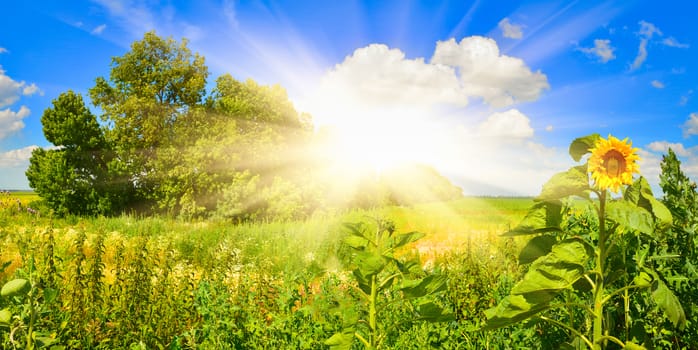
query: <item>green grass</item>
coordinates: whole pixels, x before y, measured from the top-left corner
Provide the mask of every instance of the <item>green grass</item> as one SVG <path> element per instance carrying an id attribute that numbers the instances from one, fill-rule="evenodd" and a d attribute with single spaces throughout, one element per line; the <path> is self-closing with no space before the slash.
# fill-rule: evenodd
<path id="1" fill-rule="evenodd" d="M 483 316 L 482 311 L 505 295 L 517 270 L 511 240 L 498 237 L 522 218 L 533 200 L 524 198 L 466 198 L 452 202 L 423 204 L 412 207 L 388 207 L 369 210 L 349 210 L 315 215 L 307 220 L 238 224 L 218 220 L 188 221 L 158 217 L 143 218 L 131 216 L 88 218 L 51 218 L 46 212 L 35 215 L 16 209 L 16 200 L 31 202 L 37 198 L 31 193 L 13 193 L 5 200 L 9 205 L 0 209 L 0 264 L 10 262 L 6 270 L 0 272 L 0 285 L 14 278 L 54 281 L 58 300 L 39 304 L 43 317 L 37 329 L 55 336 L 61 346 L 90 348 L 125 348 L 142 341 L 147 347 L 190 348 L 220 348 L 236 344 L 237 348 L 324 348 L 322 341 L 343 327 L 338 309 L 351 295 L 352 286 L 345 253 L 342 247 L 343 223 L 387 219 L 395 221 L 397 232 L 420 231 L 427 236 L 408 248 L 419 252 L 425 267 L 441 269 L 451 275 L 453 283 L 442 302 L 457 308 L 465 323 L 404 329 L 390 338 L 390 347 L 399 348 L 406 346 L 429 347 L 436 334 L 444 348 L 478 348 L 491 343 L 516 345 L 507 331 L 479 335 L 464 341 L 465 328 L 476 326 Z M 395 323 L 410 310 L 396 310 Z M 95 279 L 86 271 L 102 271 L 102 277 Z M 27 318 L 15 318 L 15 325 L 21 326 Z M 0 328 L 0 338 L 7 340 L 7 334 Z M 102 253 L 97 245 L 101 238 L 104 245 Z M 18 304 L 12 312 L 23 312 Z"/>

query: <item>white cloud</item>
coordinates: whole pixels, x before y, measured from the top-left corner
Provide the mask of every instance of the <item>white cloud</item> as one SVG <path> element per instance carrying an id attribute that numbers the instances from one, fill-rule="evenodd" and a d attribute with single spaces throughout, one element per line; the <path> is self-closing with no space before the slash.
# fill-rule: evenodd
<path id="1" fill-rule="evenodd" d="M 175 7 L 170 5 L 160 5 L 159 2 L 131 0 L 90 0 L 100 5 L 105 9 L 115 24 L 131 34 L 134 37 L 141 38 L 144 32 L 155 30 L 160 35 L 172 35 L 176 37 L 183 36 L 194 42 L 202 37 L 203 30 L 199 27 L 178 18 L 176 15 Z M 100 34 L 107 25 L 102 25 L 95 28 L 91 34 Z"/>
<path id="2" fill-rule="evenodd" d="M 640 44 L 638 48 L 638 53 L 631 66 L 630 69 L 633 70 L 640 68 L 645 61 L 648 55 L 647 48 L 648 43 L 651 38 L 656 34 L 660 36 L 662 35 L 662 32 L 653 24 L 643 20 L 639 22 L 641 27 L 639 32 L 640 38 L 641 36 Z"/>
<path id="3" fill-rule="evenodd" d="M 667 37 L 669 38 L 665 38 L 662 42 L 663 45 L 671 47 L 680 48 L 688 48 L 691 46 L 690 45 L 683 43 L 678 42 L 678 40 L 673 37 Z"/>
<path id="4" fill-rule="evenodd" d="M 94 28 L 91 32 L 91 34 L 95 35 L 99 35 L 102 34 L 107 27 L 107 25 L 106 24 L 102 24 Z"/>
<path id="5" fill-rule="evenodd" d="M 553 125 L 548 125 L 545 127 L 545 131 L 550 132 L 552 132 L 554 128 L 553 129 Z"/>
<path id="6" fill-rule="evenodd" d="M 8 108 L 4 110 L 0 110 L 0 140 L 4 138 L 17 131 L 21 130 L 24 126 L 22 119 L 26 118 L 30 114 L 30 110 L 25 106 L 21 106 L 18 112 L 14 112 Z"/>
<path id="7" fill-rule="evenodd" d="M 3 53 L 7 53 L 8 51 L 6 48 L 2 47 L 0 47 L 0 54 Z"/>
<path id="8" fill-rule="evenodd" d="M 312 113 L 316 127 L 339 130 L 333 142 L 342 143 L 340 149 L 360 150 L 364 160 L 396 157 L 430 164 L 464 188 L 468 194 L 537 195 L 543 183 L 553 174 L 568 168 L 571 161 L 565 152 L 549 148 L 535 142 L 531 119 L 515 108 L 491 113 L 486 106 L 468 107 L 470 99 L 480 99 L 491 106 L 506 106 L 519 102 L 536 100 L 548 86 L 547 77 L 540 72 L 532 72 L 522 59 L 501 55 L 494 40 L 481 37 L 468 37 L 458 43 L 454 40 L 438 42 L 432 59 L 408 58 L 401 50 L 380 44 L 372 44 L 356 50 L 324 75 L 315 93 L 296 103 L 299 109 Z"/>
<path id="9" fill-rule="evenodd" d="M 478 36 L 471 36 L 463 39 L 458 43 L 453 39 L 437 42 L 437 47 L 431 60 L 432 64 L 449 66 L 457 69 L 461 85 L 461 90 L 470 96 L 482 97 L 486 103 L 496 107 L 504 107 L 515 103 L 536 100 L 544 90 L 549 88 L 546 75 L 538 71 L 533 73 L 523 60 L 513 57 L 500 54 L 498 46 L 494 40 Z"/>
<path id="10" fill-rule="evenodd" d="M 651 83 L 651 84 L 654 88 L 661 89 L 662 89 L 666 86 L 662 82 L 657 80 L 653 80 Z"/>
<path id="11" fill-rule="evenodd" d="M 578 50 L 586 54 L 591 55 L 597 56 L 600 62 L 605 63 L 616 58 L 614 54 L 615 47 L 614 49 L 610 44 L 610 40 L 606 39 L 595 39 L 594 42 L 594 47 L 590 48 L 578 48 Z"/>
<path id="12" fill-rule="evenodd" d="M 0 153 L 0 168 L 4 168 L 25 167 L 28 165 L 28 161 L 31 156 L 33 150 L 34 150 L 40 147 L 33 145 L 19 149 L 11 150 L 6 152 Z"/>
<path id="13" fill-rule="evenodd" d="M 386 104 L 427 105 L 442 103 L 464 105 L 468 104 L 468 95 L 463 92 L 454 69 L 448 66 L 425 63 L 423 58 L 413 59 L 406 59 L 404 53 L 397 49 L 391 49 L 381 44 L 372 44 L 366 47 L 358 49 L 324 76 L 321 82 L 321 97 L 316 98 L 316 102 L 329 103 L 332 109 L 343 102 L 349 108 L 358 104 L 379 107 Z"/>
<path id="14" fill-rule="evenodd" d="M 43 91 L 42 91 L 33 83 L 29 85 L 25 85 L 22 89 L 22 95 L 26 96 L 30 96 L 36 93 L 38 93 L 43 96 Z"/>
<path id="15" fill-rule="evenodd" d="M 233 0 L 224 0 L 223 3 L 223 12 L 230 25 L 234 28 L 238 28 L 239 26 L 239 22 L 237 18 L 237 15 L 235 5 L 235 1 Z"/>
<path id="16" fill-rule="evenodd" d="M 42 93 L 35 84 L 27 85 L 24 81 L 18 82 L 6 75 L 4 70 L 0 67 L 0 107 L 8 106 L 16 102 L 20 97 L 20 95 L 28 96 L 38 92 Z"/>
<path id="17" fill-rule="evenodd" d="M 519 139 L 523 139 L 532 137 L 534 133 L 533 129 L 530 125 L 530 119 L 518 110 L 516 109 L 511 109 L 504 112 L 491 114 L 479 127 L 479 134 L 483 136 L 492 137 L 496 137 L 504 139 L 512 138 Z"/>
<path id="18" fill-rule="evenodd" d="M 667 141 L 654 141 L 647 146 L 648 149 L 655 152 L 666 153 L 670 147 L 678 156 L 685 157 L 690 155 L 690 152 L 685 148 L 683 144 L 679 143 L 671 143 Z"/>
<path id="19" fill-rule="evenodd" d="M 691 113 L 688 120 L 684 123 L 683 128 L 683 136 L 686 138 L 691 136 L 692 135 L 697 135 L 698 133 L 698 113 Z"/>
<path id="20" fill-rule="evenodd" d="M 503 36 L 507 38 L 516 39 L 521 39 L 523 36 L 522 25 L 514 24 L 510 22 L 509 18 L 503 18 L 498 24 L 498 26 L 502 31 Z"/>
<path id="21" fill-rule="evenodd" d="M 680 97 L 679 105 L 681 106 L 685 106 L 688 102 L 690 98 L 693 93 L 693 91 L 691 88 L 688 92 Z"/>

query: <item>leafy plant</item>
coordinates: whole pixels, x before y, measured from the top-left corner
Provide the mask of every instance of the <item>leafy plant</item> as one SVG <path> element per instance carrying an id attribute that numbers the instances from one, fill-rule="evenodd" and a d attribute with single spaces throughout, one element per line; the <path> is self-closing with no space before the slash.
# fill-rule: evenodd
<path id="1" fill-rule="evenodd" d="M 485 329 L 494 329 L 533 318 L 554 324 L 568 331 L 570 336 L 567 346 L 600 349 L 610 342 L 629 348 L 643 348 L 637 343 L 639 336 L 631 329 L 629 299 L 640 293 L 654 302 L 675 326 L 684 327 L 686 322 L 684 311 L 678 299 L 669 288 L 664 275 L 649 262 L 660 257 L 651 249 L 672 224 L 672 216 L 668 209 L 654 197 L 647 182 L 642 176 L 633 181 L 632 174 L 638 172 L 635 151 L 630 145 L 611 136 L 606 140 L 595 134 L 573 140 L 569 152 L 574 161 L 580 161 L 585 154 L 592 153 L 585 163 L 553 176 L 544 186 L 534 205 L 520 224 L 504 236 L 533 235 L 519 255 L 520 263 L 529 265 L 528 271 L 499 305 L 486 311 L 488 319 Z M 613 198 L 611 193 L 621 191 L 622 197 Z M 619 339 L 619 330 L 624 330 L 624 340 Z M 625 319 L 624 324 L 616 324 L 617 319 Z M 575 317 L 580 311 L 583 317 Z"/>
<path id="2" fill-rule="evenodd" d="M 672 214 L 674 221 L 671 229 L 667 232 L 658 248 L 660 252 L 667 259 L 657 259 L 653 261 L 657 269 L 667 276 L 667 281 L 675 290 L 687 315 L 687 327 L 678 333 L 672 332 L 670 339 L 673 347 L 690 347 L 698 343 L 698 194 L 696 190 L 696 183 L 690 180 L 681 169 L 681 164 L 673 150 L 669 149 L 667 153 L 663 158 L 661 164 L 660 185 L 664 193 L 662 200 Z M 662 324 L 657 325 L 663 328 Z"/>
<path id="3" fill-rule="evenodd" d="M 447 286 L 445 275 L 423 272 L 418 255 L 399 254 L 401 249 L 425 236 L 422 232 L 395 233 L 395 226 L 391 221 L 377 220 L 375 227 L 360 223 L 343 225 L 349 234 L 343 241 L 352 250 L 351 261 L 353 277 L 358 286 L 357 291 L 360 298 L 359 307 L 362 312 L 358 315 L 345 314 L 343 329 L 324 342 L 334 349 L 349 349 L 356 337 L 366 348 L 373 349 L 382 347 L 389 333 L 403 322 L 412 322 L 412 320 L 435 322 L 445 321 L 454 319 L 453 315 L 445 310 L 433 299 L 424 298 L 446 290 Z M 379 322 L 392 303 L 409 303 L 412 317 L 402 317 L 397 323 L 389 324 Z"/>

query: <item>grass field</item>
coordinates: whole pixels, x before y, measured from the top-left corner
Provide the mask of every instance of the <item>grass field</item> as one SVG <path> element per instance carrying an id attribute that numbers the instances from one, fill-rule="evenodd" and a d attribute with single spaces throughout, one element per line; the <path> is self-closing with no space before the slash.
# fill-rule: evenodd
<path id="1" fill-rule="evenodd" d="M 90 218 L 53 218 L 45 212 L 32 213 L 25 210 L 37 197 L 31 192 L 13 192 L 0 198 L 0 284 L 16 278 L 28 279 L 34 286 L 30 299 L 3 303 L 15 316 L 0 335 L 6 343 L 23 332 L 31 332 L 48 343 L 73 348 L 201 348 L 326 348 L 322 342 L 341 327 L 344 317 L 337 313 L 337 307 L 352 299 L 350 267 L 341 241 L 345 235 L 343 224 L 388 219 L 395 223 L 396 232 L 420 231 L 427 235 L 407 250 L 420 254 L 423 267 L 456 275 L 445 300 L 462 317 L 467 311 L 472 325 L 480 323 L 482 308 L 491 306 L 505 292 L 497 290 L 501 277 L 516 271 L 512 251 L 498 235 L 521 220 L 532 200 L 525 198 L 465 198 L 454 202 L 425 204 L 412 207 L 391 207 L 317 214 L 305 221 L 234 224 L 222 221 L 186 221 L 157 217 L 139 218 L 131 216 Z M 452 329 L 403 327 L 401 332 L 391 334 L 387 344 L 397 349 L 420 338 L 423 345 L 430 340 L 425 334 L 443 331 L 440 342 L 460 347 L 466 339 L 459 335 L 463 330 L 453 324 Z M 467 277 L 463 272 L 469 269 L 487 272 L 474 277 L 483 285 L 478 289 L 454 283 Z M 401 307 L 388 314 L 399 319 L 410 319 Z M 466 295 L 474 300 L 473 304 L 454 303 L 454 298 Z M 469 342 L 489 341 L 488 335 Z M 14 341 L 13 345 L 19 347 L 23 341 Z M 505 278 L 502 289 L 511 282 Z"/>

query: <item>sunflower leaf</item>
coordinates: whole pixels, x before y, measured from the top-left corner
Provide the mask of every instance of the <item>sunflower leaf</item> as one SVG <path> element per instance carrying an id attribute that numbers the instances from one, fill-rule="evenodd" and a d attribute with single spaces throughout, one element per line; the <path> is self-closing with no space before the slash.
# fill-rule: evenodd
<path id="1" fill-rule="evenodd" d="M 650 212 L 642 209 L 638 210 L 638 208 L 631 203 L 625 200 L 619 200 L 608 203 L 606 211 L 607 218 L 615 223 L 625 227 L 648 235 L 652 235 L 654 231 L 653 220 Z"/>
<path id="2" fill-rule="evenodd" d="M 589 190 L 589 178 L 587 172 L 587 166 L 586 165 L 572 167 L 568 171 L 555 174 L 548 182 L 544 184 L 541 194 L 535 199 L 538 201 L 543 201 L 556 200 L 570 196 L 577 196 L 587 198 Z"/>
<path id="3" fill-rule="evenodd" d="M 560 232 L 561 230 L 560 226 L 562 219 L 562 205 L 560 201 L 544 201 L 534 204 L 519 225 L 513 229 L 503 234 L 503 236 L 509 236 L 524 235 L 551 232 Z"/>
<path id="4" fill-rule="evenodd" d="M 575 139 L 570 145 L 569 150 L 569 154 L 574 160 L 578 162 L 585 154 L 589 153 L 590 149 L 593 148 L 596 142 L 600 137 L 600 135 L 596 133 L 589 135 Z"/>

